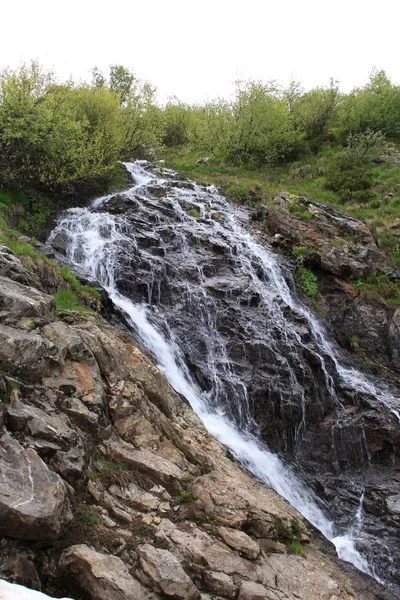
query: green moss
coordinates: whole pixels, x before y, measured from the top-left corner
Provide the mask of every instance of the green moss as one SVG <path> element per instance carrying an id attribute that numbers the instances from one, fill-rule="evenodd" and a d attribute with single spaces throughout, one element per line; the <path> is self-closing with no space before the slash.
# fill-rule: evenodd
<path id="1" fill-rule="evenodd" d="M 188 212 L 189 215 L 195 218 L 199 218 L 200 216 L 200 211 L 197 209 L 193 209 L 195 208 L 191 209 Z"/>

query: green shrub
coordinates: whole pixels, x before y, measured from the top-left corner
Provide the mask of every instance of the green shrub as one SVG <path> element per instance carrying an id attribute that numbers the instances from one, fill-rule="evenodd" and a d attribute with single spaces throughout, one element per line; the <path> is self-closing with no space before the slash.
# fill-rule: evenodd
<path id="1" fill-rule="evenodd" d="M 297 269 L 296 278 L 297 284 L 301 290 L 306 296 L 311 297 L 315 297 L 318 293 L 317 277 L 312 271 L 302 266 Z"/>
<path id="2" fill-rule="evenodd" d="M 327 169 L 325 177 L 325 188 L 336 192 L 342 202 L 348 202 L 352 201 L 359 202 L 369 202 L 374 195 L 372 191 L 373 181 L 373 173 L 369 167 L 361 165 L 348 165 L 340 161 Z"/>
<path id="3" fill-rule="evenodd" d="M 194 209 L 190 209 L 188 212 L 189 215 L 195 218 L 199 218 L 200 216 L 200 211 L 198 209 L 192 208 Z"/>

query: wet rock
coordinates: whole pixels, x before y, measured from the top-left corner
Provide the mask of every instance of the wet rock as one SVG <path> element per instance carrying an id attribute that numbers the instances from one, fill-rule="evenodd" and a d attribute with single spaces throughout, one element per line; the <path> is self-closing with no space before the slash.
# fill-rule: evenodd
<path id="1" fill-rule="evenodd" d="M 55 250 L 64 255 L 66 254 L 69 241 L 69 237 L 66 233 L 62 232 L 60 232 L 56 234 L 51 238 L 51 245 Z"/>
<path id="2" fill-rule="evenodd" d="M 219 533 L 224 542 L 232 548 L 233 548 L 248 558 L 253 560 L 257 558 L 260 552 L 260 545 L 256 542 L 245 533 L 235 529 L 224 527 L 219 527 Z"/>
<path id="3" fill-rule="evenodd" d="M 156 597 L 151 595 L 141 583 L 131 576 L 127 567 L 121 559 L 115 556 L 100 553 L 84 544 L 73 546 L 64 552 L 60 560 L 60 568 L 64 572 L 66 581 L 72 576 L 83 592 L 93 600 L 149 600 Z"/>
<path id="4" fill-rule="evenodd" d="M 112 214 L 123 214 L 129 211 L 137 209 L 138 205 L 137 200 L 133 196 L 129 195 L 120 194 L 112 197 L 106 203 L 101 206 L 98 210 L 102 212 L 108 212 Z"/>
<path id="5" fill-rule="evenodd" d="M 58 475 L 48 469 L 45 464 L 33 449 L 25 449 L 15 440 L 5 433 L 0 439 L 0 534 L 21 539 L 46 541 L 57 539 L 62 532 L 65 526 L 72 519 L 66 486 Z"/>
<path id="6" fill-rule="evenodd" d="M 139 556 L 140 566 L 149 578 L 153 587 L 157 591 L 181 600 L 196 600 L 199 596 L 199 592 L 189 577 L 183 569 L 178 559 L 170 551 L 156 548 L 148 544 L 137 547 L 137 552 Z"/>

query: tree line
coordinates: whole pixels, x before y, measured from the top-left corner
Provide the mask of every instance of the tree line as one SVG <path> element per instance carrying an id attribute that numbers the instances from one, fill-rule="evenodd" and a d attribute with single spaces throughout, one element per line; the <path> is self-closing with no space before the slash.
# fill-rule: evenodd
<path id="1" fill-rule="evenodd" d="M 229 162 L 255 168 L 273 167 L 317 151 L 325 144 L 335 144 L 340 150 L 337 163 L 338 172 L 357 172 L 362 181 L 364 165 L 378 156 L 388 141 L 398 140 L 400 133 L 400 87 L 391 82 L 384 71 L 374 71 L 365 85 L 346 94 L 341 92 L 336 82 L 306 92 L 297 81 L 284 88 L 275 82 L 246 81 L 237 83 L 233 100 L 218 99 L 207 103 L 190 105 L 173 98 L 164 107 L 157 103 L 155 88 L 147 82 L 138 80 L 130 70 L 120 65 L 111 66 L 107 75 L 94 68 L 91 83 L 77 83 L 71 80 L 60 83 L 52 73 L 33 63 L 15 70 L 6 69 L 0 75 L 0 187 L 40 187 L 51 191 L 54 187 L 105 172 L 119 160 L 135 157 L 145 157 L 155 150 L 186 145 L 197 148 Z M 338 173 L 331 173 L 332 189 L 341 185 Z"/>

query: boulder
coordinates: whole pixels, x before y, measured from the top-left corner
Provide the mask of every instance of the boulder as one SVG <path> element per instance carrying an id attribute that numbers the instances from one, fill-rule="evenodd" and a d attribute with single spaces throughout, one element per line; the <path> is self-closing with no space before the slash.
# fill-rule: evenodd
<path id="1" fill-rule="evenodd" d="M 9 248 L 0 243 L 0 276 L 9 278 L 14 281 L 18 282 L 25 285 L 39 285 L 39 284 L 35 277 L 25 269 L 20 260 Z"/>
<path id="2" fill-rule="evenodd" d="M 135 468 L 147 474 L 151 475 L 158 481 L 167 486 L 171 486 L 175 489 L 180 487 L 179 480 L 184 479 L 185 473 L 171 461 L 154 453 L 146 448 L 141 450 L 137 450 L 130 444 L 114 439 L 105 441 L 108 454 L 118 461 L 122 461 Z"/>
<path id="3" fill-rule="evenodd" d="M 256 559 L 260 553 L 260 547 L 258 543 L 251 538 L 245 533 L 236 529 L 224 527 L 219 527 L 219 533 L 224 542 L 232 548 L 238 551 L 249 559 Z"/>
<path id="4" fill-rule="evenodd" d="M 50 541 L 59 538 L 65 526 L 72 518 L 66 485 L 57 474 L 49 470 L 36 451 L 30 448 L 25 449 L 7 433 L 0 438 L 0 535 L 30 540 Z"/>
<path id="5" fill-rule="evenodd" d="M 130 575 L 128 568 L 122 560 L 116 556 L 103 554 L 85 545 L 74 545 L 62 554 L 60 561 L 60 566 L 66 578 L 73 577 L 83 592 L 92 600 L 149 600 L 153 597 L 139 581 Z"/>
<path id="6" fill-rule="evenodd" d="M 62 413 L 58 414 L 44 411 L 33 406 L 29 406 L 19 401 L 14 401 L 5 407 L 5 417 L 8 429 L 14 432 L 23 432 L 27 435 L 37 438 L 45 439 L 53 442 L 70 445 L 76 442 L 78 434 L 69 427 L 69 420 L 67 416 Z"/>
<path id="7" fill-rule="evenodd" d="M 10 374 L 24 377 L 30 380 L 37 381 L 49 372 L 50 367 L 49 360 L 56 358 L 56 348 L 53 344 L 36 332 L 30 332 L 10 327 L 6 325 L 0 324 L 0 369 Z"/>
<path id="8" fill-rule="evenodd" d="M 189 577 L 183 569 L 179 561 L 172 553 L 167 550 L 156 548 L 148 544 L 137 547 L 137 552 L 139 556 L 140 566 L 149 578 L 155 590 L 177 599 L 184 600 L 193 600 L 199 597 L 199 592 Z"/>
<path id="9" fill-rule="evenodd" d="M 19 556 L 6 560 L 0 567 L 0 577 L 5 579 L 11 583 L 27 586 L 35 590 L 40 590 L 41 586 L 39 576 L 34 563 L 25 556 Z"/>
<path id="10" fill-rule="evenodd" d="M 241 586 L 239 591 L 238 600 L 280 600 L 279 596 L 278 596 L 272 591 L 267 589 L 263 586 L 252 581 L 244 581 Z"/>
<path id="11" fill-rule="evenodd" d="M 43 322 L 51 320 L 55 309 L 55 305 L 53 297 L 42 292 L 33 287 L 29 287 L 22 284 L 0 276 L 0 321 L 4 323 L 13 324 L 17 324 L 29 330 L 32 319 L 39 320 Z"/>
<path id="12" fill-rule="evenodd" d="M 220 572 L 206 571 L 204 574 L 204 582 L 207 588 L 211 590 L 214 594 L 220 594 L 224 596 L 228 596 L 230 598 L 234 597 L 235 593 L 235 586 L 231 577 L 230 577 L 224 573 Z"/>

